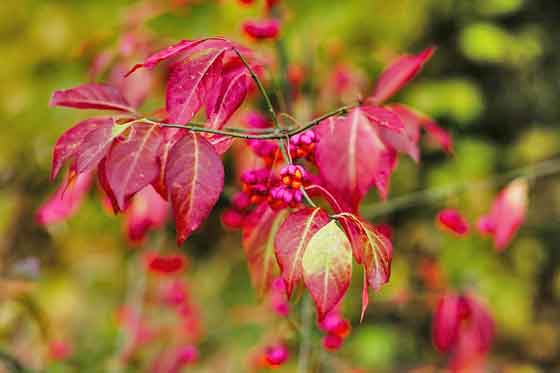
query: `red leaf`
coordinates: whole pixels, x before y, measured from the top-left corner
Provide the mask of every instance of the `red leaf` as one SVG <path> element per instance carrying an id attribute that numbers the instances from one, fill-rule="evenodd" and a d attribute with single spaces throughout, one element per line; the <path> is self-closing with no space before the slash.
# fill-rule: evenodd
<path id="1" fill-rule="evenodd" d="M 229 150 L 231 146 L 233 143 L 233 138 L 228 136 L 222 135 L 205 134 L 205 136 L 204 136 L 214 148 L 219 155 L 225 154 L 224 153 L 228 150 Z"/>
<path id="2" fill-rule="evenodd" d="M 35 216 L 37 223 L 43 225 L 48 225 L 63 221 L 73 215 L 78 209 L 91 184 L 92 178 L 92 173 L 84 173 L 69 181 L 68 175 L 51 197 L 39 207 Z"/>
<path id="3" fill-rule="evenodd" d="M 165 222 L 168 216 L 169 206 L 167 202 L 156 192 L 152 186 L 149 185 L 144 188 L 134 195 L 131 202 L 126 211 L 125 225 L 128 238 L 131 243 L 142 243 L 148 230 L 161 227 Z"/>
<path id="4" fill-rule="evenodd" d="M 249 86 L 249 79 L 247 70 L 244 65 L 235 62 L 224 66 L 221 87 L 219 90 L 214 90 L 211 95 L 207 109 L 209 122 L 207 123 L 207 127 L 217 129 L 221 129 L 243 102 L 247 94 Z"/>
<path id="5" fill-rule="evenodd" d="M 520 179 L 516 179 L 500 192 L 493 204 L 490 213 L 478 219 L 477 226 L 478 230 L 483 234 L 493 235 L 495 248 L 499 251 L 504 250 L 511 241 L 524 221 L 528 203 L 528 185 L 526 180 Z"/>
<path id="6" fill-rule="evenodd" d="M 156 252 L 146 252 L 144 259 L 146 268 L 152 273 L 164 275 L 168 275 L 180 272 L 185 268 L 186 262 L 185 257 L 181 254 L 171 254 L 163 255 Z"/>
<path id="7" fill-rule="evenodd" d="M 405 105 L 399 104 L 394 104 L 385 107 L 397 114 L 405 125 L 406 130 L 412 140 L 417 144 L 419 137 L 419 130 L 421 125 L 430 137 L 441 146 L 444 151 L 448 153 L 453 153 L 453 144 L 451 136 L 443 129 L 436 124 L 431 118 Z"/>
<path id="8" fill-rule="evenodd" d="M 430 137 L 434 139 L 442 148 L 445 152 L 449 153 L 453 153 L 453 144 L 452 139 L 448 132 L 443 129 L 437 125 L 437 123 L 433 121 L 428 118 L 428 120 L 421 122 L 424 128 Z"/>
<path id="9" fill-rule="evenodd" d="M 109 85 L 95 84 L 85 84 L 77 87 L 66 90 L 55 91 L 52 96 L 49 105 L 52 106 L 61 106 L 82 109 L 91 109 L 110 110 L 133 113 L 135 111 L 117 89 Z"/>
<path id="10" fill-rule="evenodd" d="M 287 214 L 287 210 L 274 210 L 269 207 L 267 203 L 263 203 L 256 208 L 246 219 L 246 223 L 242 232 L 243 237 L 242 242 L 248 265 L 252 283 L 259 296 L 262 296 L 269 287 L 277 271 L 277 264 L 274 251 L 274 242 L 276 234 Z"/>
<path id="11" fill-rule="evenodd" d="M 371 99 L 374 103 L 379 104 L 383 102 L 392 96 L 403 87 L 417 75 L 427 60 L 431 57 L 435 50 L 435 47 L 431 47 L 426 49 L 417 55 L 404 55 L 398 58 L 387 67 L 381 74 L 378 80 Z"/>
<path id="12" fill-rule="evenodd" d="M 437 220 L 439 224 L 442 228 L 446 229 L 460 236 L 468 235 L 469 227 L 468 222 L 461 215 L 458 211 L 454 209 L 449 208 L 441 211 L 437 214 Z"/>
<path id="13" fill-rule="evenodd" d="M 56 143 L 53 150 L 52 167 L 50 178 L 54 180 L 58 174 L 64 163 L 66 161 L 75 157 L 80 147 L 86 136 L 98 127 L 112 127 L 114 121 L 110 118 L 91 118 L 80 122 L 78 124 L 64 132 L 59 138 Z"/>
<path id="14" fill-rule="evenodd" d="M 165 199 L 168 200 L 168 193 L 167 188 L 165 184 L 165 171 L 167 164 L 169 156 L 169 151 L 173 148 L 174 144 L 186 135 L 186 131 L 180 129 L 174 128 L 162 128 L 162 133 L 164 140 L 161 145 L 158 154 L 159 173 L 157 178 L 152 184 L 157 192 Z"/>
<path id="15" fill-rule="evenodd" d="M 392 253 L 393 249 L 392 245 L 388 238 L 378 232 L 374 226 L 360 218 L 352 214 L 344 213 L 343 218 L 353 226 L 351 241 L 354 255 L 359 263 L 363 264 L 366 272 L 368 283 L 375 292 L 383 285 L 389 281 L 391 270 Z"/>
<path id="16" fill-rule="evenodd" d="M 114 193 L 109 184 L 107 179 L 106 172 L 106 168 L 105 164 L 106 162 L 106 158 L 104 158 L 98 163 L 97 173 L 98 177 L 99 185 L 105 194 L 109 201 L 112 209 L 115 214 L 121 211 L 116 200 Z"/>
<path id="17" fill-rule="evenodd" d="M 362 303 L 360 317 L 360 324 L 363 320 L 369 303 L 369 289 L 366 270 L 364 270 L 363 278 L 362 293 Z"/>
<path id="18" fill-rule="evenodd" d="M 280 24 L 278 20 L 274 19 L 269 20 L 253 21 L 248 21 L 244 22 L 242 26 L 243 30 L 246 34 L 252 38 L 261 40 L 264 39 L 273 39 L 277 37 L 280 31 Z"/>
<path id="19" fill-rule="evenodd" d="M 312 236 L 321 228 L 329 222 L 329 218 L 326 212 L 319 208 L 304 208 L 289 215 L 279 229 L 275 239 L 275 252 L 282 274 L 286 287 L 288 298 L 291 297 L 292 291 L 297 284 L 302 278 L 302 266 L 301 262 L 307 245 Z"/>
<path id="20" fill-rule="evenodd" d="M 151 69 L 161 62 L 170 59 L 181 58 L 185 58 L 203 49 L 231 47 L 233 44 L 228 40 L 221 38 L 204 38 L 206 39 L 192 40 L 182 40 L 177 43 L 155 53 L 149 56 L 143 63 L 135 65 L 125 76 L 128 76 L 138 69 L 143 68 Z"/>
<path id="21" fill-rule="evenodd" d="M 162 138 L 159 126 L 140 123 L 132 126 L 126 139 L 115 143 L 108 156 L 105 164 L 107 180 L 109 185 L 113 192 L 120 210 L 123 210 L 125 206 L 125 201 L 137 192 L 152 182 L 157 178 L 159 170 L 157 159 L 158 151 L 162 142 Z"/>
<path id="22" fill-rule="evenodd" d="M 220 80 L 222 65 L 222 59 L 226 50 L 222 48 L 210 52 L 200 57 L 184 61 L 180 61 L 173 65 L 167 85 L 166 96 L 166 107 L 169 117 L 169 121 L 173 123 L 184 124 L 191 120 L 206 102 L 208 95 Z"/>
<path id="23" fill-rule="evenodd" d="M 491 347 L 495 332 L 494 321 L 485 306 L 469 294 L 461 295 L 450 293 L 441 297 L 434 312 L 432 326 L 432 337 L 434 345 L 439 351 L 450 354 L 449 369 L 454 372 L 479 371 L 484 371 L 484 360 Z"/>
<path id="24" fill-rule="evenodd" d="M 337 120 L 336 129 L 331 132 L 323 129 L 319 134 L 320 138 L 315 153 L 316 161 L 321 175 L 331 191 L 335 193 L 337 199 L 347 200 L 355 212 L 360 202 L 371 186 L 375 184 L 382 198 L 386 198 L 387 194 L 390 175 L 396 165 L 396 151 L 388 147 L 382 142 L 375 130 L 361 110 L 355 109 L 345 118 Z"/>
<path id="25" fill-rule="evenodd" d="M 361 109 L 368 118 L 376 127 L 377 132 L 382 141 L 387 145 L 398 151 L 408 154 L 411 158 L 417 162 L 419 161 L 419 150 L 417 144 L 417 140 L 410 136 L 409 131 L 406 130 L 405 126 L 399 116 L 393 112 L 384 108 L 369 106 L 362 106 Z"/>
<path id="26" fill-rule="evenodd" d="M 126 127 L 122 126 L 119 130 L 115 130 L 119 126 L 115 126 L 112 120 L 106 120 L 97 124 L 97 127 L 86 135 L 83 141 L 76 150 L 76 154 L 75 169 L 78 174 L 94 169 L 107 154 L 113 142 Z"/>
<path id="27" fill-rule="evenodd" d="M 316 305 L 319 320 L 322 320 L 340 301 L 346 292 L 350 284 L 352 269 L 352 257 L 350 244 L 345 234 L 337 225 L 336 221 L 333 220 L 315 233 L 309 242 L 302 260 L 303 274 L 304 282 L 312 297 Z"/>
<path id="28" fill-rule="evenodd" d="M 189 131 L 183 138 L 176 143 L 170 151 L 165 171 L 165 183 L 169 193 L 176 221 L 177 242 L 180 246 L 192 232 L 197 229 L 210 212 L 217 201 L 223 188 L 224 180 L 224 171 L 222 161 L 211 144 L 201 136 Z"/>

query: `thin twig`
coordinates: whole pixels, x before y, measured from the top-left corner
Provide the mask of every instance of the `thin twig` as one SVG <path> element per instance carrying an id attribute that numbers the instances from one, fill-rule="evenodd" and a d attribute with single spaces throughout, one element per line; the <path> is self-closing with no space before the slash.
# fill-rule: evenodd
<path id="1" fill-rule="evenodd" d="M 268 109 L 272 118 L 275 127 L 280 129 L 280 127 L 276 113 L 269 96 L 266 91 L 262 83 L 248 62 L 236 47 L 232 48 L 238 56 L 249 72 L 252 78 L 256 84 L 261 94 L 265 100 Z"/>
<path id="2" fill-rule="evenodd" d="M 265 132 L 261 134 L 241 133 L 232 131 L 234 129 L 226 130 L 219 130 L 197 126 L 163 123 L 147 119 L 137 120 L 137 122 L 144 122 L 150 124 L 156 124 L 162 127 L 185 129 L 195 132 L 208 133 L 227 136 L 235 138 L 269 140 L 275 140 L 284 139 L 305 131 L 317 125 L 322 121 L 334 116 L 344 114 L 357 105 L 351 105 L 349 106 L 344 106 L 322 115 L 308 122 L 302 126 L 296 127 L 289 129 L 275 129 L 271 132 Z"/>

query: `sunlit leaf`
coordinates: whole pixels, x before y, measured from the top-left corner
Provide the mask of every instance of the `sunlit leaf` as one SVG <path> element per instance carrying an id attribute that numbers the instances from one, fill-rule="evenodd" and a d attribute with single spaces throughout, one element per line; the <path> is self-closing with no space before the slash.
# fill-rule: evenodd
<path id="1" fill-rule="evenodd" d="M 335 221 L 332 221 L 321 228 L 311 239 L 308 244 L 302 260 L 304 282 L 312 297 L 316 305 L 319 318 L 320 320 L 337 305 L 346 292 L 350 284 L 352 268 L 352 253 L 349 241 L 344 232 L 340 229 Z"/>
<path id="2" fill-rule="evenodd" d="M 320 229 L 329 222 L 329 218 L 326 212 L 319 208 L 305 208 L 292 213 L 285 219 L 276 236 L 275 241 L 275 252 L 282 274 L 286 287 L 288 297 L 290 297 L 294 288 L 302 278 L 302 259 L 307 245 L 312 236 Z"/>

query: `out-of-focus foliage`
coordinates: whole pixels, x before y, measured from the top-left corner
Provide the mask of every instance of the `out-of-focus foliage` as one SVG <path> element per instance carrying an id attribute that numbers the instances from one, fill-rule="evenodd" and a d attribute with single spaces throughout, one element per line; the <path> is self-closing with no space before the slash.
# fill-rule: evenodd
<path id="1" fill-rule="evenodd" d="M 560 157 L 560 94 L 559 3 L 554 0 L 348 0 L 344 1 L 284 0 L 287 15 L 281 33 L 289 60 L 312 67 L 314 81 L 326 81 L 334 67 L 345 63 L 370 82 L 394 56 L 435 44 L 439 49 L 422 75 L 397 98 L 426 112 L 453 133 L 457 145 L 452 158 L 429 151 L 433 144 L 428 143 L 419 169 L 403 158 L 393 178 L 389 200 L 418 190 L 456 188 L 442 199 L 423 194 L 413 203 L 372 218 L 380 205 L 374 192 L 367 196 L 362 212 L 374 221 L 392 224 L 395 250 L 391 282 L 373 297 L 364 322 L 359 324 L 361 274 L 356 273 L 342 311 L 354 328 L 340 352 L 321 355 L 325 371 L 340 371 L 352 367 L 372 371 L 404 371 L 413 367 L 446 366 L 432 346 L 430 336 L 430 308 L 436 293 L 428 287 L 421 269 L 427 258 L 439 263 L 443 283 L 458 289 L 472 289 L 484 299 L 496 321 L 497 338 L 490 355 L 490 367 L 509 372 L 556 371 L 560 369 L 560 265 L 560 184 L 556 175 L 531 180 L 529 211 L 525 225 L 506 252 L 497 255 L 490 241 L 475 235 L 459 239 L 438 230 L 433 221 L 437 211 L 446 206 L 458 208 L 473 225 L 477 216 L 487 212 L 505 172 Z M 147 3 L 160 8 L 142 27 L 147 33 L 171 41 L 219 34 L 250 44 L 241 34 L 241 21 L 258 16 L 258 7 L 246 7 L 233 0 L 213 1 L 50 0 L 0 1 L 0 117 L 2 124 L 0 144 L 0 352 L 10 354 L 27 367 L 56 372 L 127 371 L 118 358 L 123 336 L 116 320 L 116 309 L 138 296 L 138 279 L 144 275 L 135 265 L 135 254 L 122 234 L 121 219 L 105 212 L 94 189 L 74 218 L 45 230 L 34 223 L 34 211 L 56 186 L 48 181 L 52 145 L 63 130 L 88 115 L 46 106 L 52 91 L 86 82 L 90 62 L 97 53 L 114 45 L 134 7 L 139 13 Z M 239 236 L 225 231 L 219 224 L 218 213 L 227 204 L 223 199 L 205 226 L 188 240 L 182 249 L 191 259 L 185 276 L 193 301 L 200 306 L 205 333 L 200 342 L 200 360 L 192 371 L 245 371 L 251 355 L 264 342 L 282 334 L 291 344 L 291 360 L 277 371 L 296 371 L 298 340 L 289 325 L 277 323 L 265 305 L 260 305 L 250 284 Z M 47 356 L 48 342 L 59 339 L 71 341 L 73 356 L 63 364 L 50 361 Z M 146 249 L 169 250 L 175 248 L 173 229 L 170 225 L 144 243 Z M 331 103 L 318 102 L 312 110 L 307 103 L 293 109 L 305 121 L 312 111 L 332 109 Z M 314 329 L 311 342 L 320 346 L 320 332 Z M 232 185 L 234 169 L 225 170 Z M 261 49 L 273 53 L 270 43 Z M 522 172 L 531 177 L 531 168 Z"/>

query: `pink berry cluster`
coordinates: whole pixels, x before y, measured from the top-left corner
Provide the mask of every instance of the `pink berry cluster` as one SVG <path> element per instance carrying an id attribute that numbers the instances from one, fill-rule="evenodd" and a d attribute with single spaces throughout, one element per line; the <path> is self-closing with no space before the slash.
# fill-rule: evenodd
<path id="1" fill-rule="evenodd" d="M 301 188 L 309 183 L 309 177 L 303 166 L 290 164 L 280 169 L 278 176 L 274 174 L 273 169 L 264 168 L 248 170 L 244 172 L 241 176 L 242 191 L 235 194 L 231 200 L 231 207 L 223 212 L 221 219 L 223 224 L 228 228 L 237 229 L 242 227 L 246 218 L 255 206 L 266 203 L 273 209 L 278 210 L 288 207 L 294 208 L 300 206 L 303 200 L 303 195 Z"/>
<path id="2" fill-rule="evenodd" d="M 302 133 L 294 135 L 290 139 L 290 146 L 289 148 L 291 157 L 294 159 L 301 159 L 305 158 L 311 162 L 314 162 L 314 156 L 315 146 L 318 141 L 318 137 L 314 130 L 310 129 Z"/>

